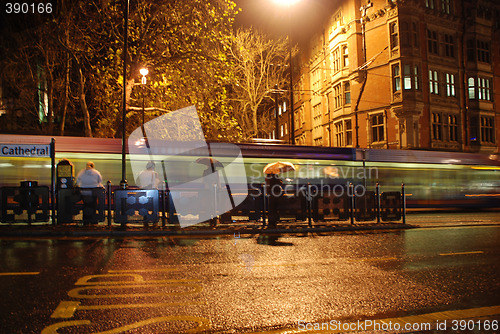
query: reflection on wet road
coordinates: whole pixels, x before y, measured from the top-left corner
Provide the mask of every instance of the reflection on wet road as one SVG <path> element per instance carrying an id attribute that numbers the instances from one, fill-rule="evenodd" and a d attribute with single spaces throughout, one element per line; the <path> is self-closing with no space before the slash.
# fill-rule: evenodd
<path id="1" fill-rule="evenodd" d="M 208 332 L 243 333 L 270 331 L 285 328 L 298 332 L 300 324 L 335 321 L 346 322 L 370 319 L 393 319 L 452 310 L 475 317 L 474 309 L 492 313 L 500 299 L 500 226 L 477 226 L 471 227 L 423 229 L 390 232 L 364 233 L 354 232 L 325 235 L 261 236 L 236 235 L 231 237 L 190 239 L 173 237 L 108 239 L 0 239 L 0 283 L 3 297 L 0 303 L 2 323 L 7 333 L 119 333 L 126 332 L 149 333 Z"/>

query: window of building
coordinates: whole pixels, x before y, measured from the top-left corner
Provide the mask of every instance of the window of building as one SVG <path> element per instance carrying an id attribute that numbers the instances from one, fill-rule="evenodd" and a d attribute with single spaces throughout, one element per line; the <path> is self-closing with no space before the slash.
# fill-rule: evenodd
<path id="1" fill-rule="evenodd" d="M 435 0 L 426 0 L 426 8 L 433 9 L 435 8 Z"/>
<path id="2" fill-rule="evenodd" d="M 280 129 L 280 136 L 283 137 L 284 135 L 284 126 L 285 125 L 281 124 Z"/>
<path id="3" fill-rule="evenodd" d="M 488 42 L 478 40 L 477 43 L 477 60 L 481 62 L 490 63 L 490 46 Z"/>
<path id="4" fill-rule="evenodd" d="M 413 22 L 412 25 L 412 30 L 413 42 L 413 46 L 417 48 L 419 47 L 419 35 L 418 24 L 415 22 Z"/>
<path id="5" fill-rule="evenodd" d="M 454 97 L 456 96 L 455 85 L 455 74 L 445 73 L 446 89 L 446 96 L 450 97 Z"/>
<path id="6" fill-rule="evenodd" d="M 417 90 L 419 89 L 419 72 L 418 65 L 405 64 L 403 67 L 403 89 L 408 90 L 414 89 Z"/>
<path id="7" fill-rule="evenodd" d="M 343 122 L 341 121 L 334 124 L 335 130 L 335 134 L 336 146 L 339 147 L 344 147 L 343 134 L 344 134 L 343 129 Z"/>
<path id="8" fill-rule="evenodd" d="M 391 49 L 397 48 L 399 45 L 398 29 L 397 22 L 392 22 L 389 24 L 390 36 L 390 45 Z"/>
<path id="9" fill-rule="evenodd" d="M 348 49 L 347 45 L 346 45 L 342 47 L 343 65 L 343 67 L 348 67 L 349 65 L 349 57 Z"/>
<path id="10" fill-rule="evenodd" d="M 333 52 L 332 59 L 332 69 L 334 74 L 340 71 L 341 69 L 341 65 L 340 67 L 341 61 L 341 52 L 340 48 L 336 48 Z"/>
<path id="11" fill-rule="evenodd" d="M 486 116 L 481 116 L 480 124 L 481 138 L 481 142 L 491 143 L 495 143 L 494 130 L 494 117 Z"/>
<path id="12" fill-rule="evenodd" d="M 452 6 L 451 0 L 441 0 L 441 8 L 442 12 L 448 14 L 452 13 L 452 9 L 451 4 Z"/>
<path id="13" fill-rule="evenodd" d="M 458 141 L 458 125 L 457 116 L 455 115 L 448 115 L 448 121 L 449 137 L 449 141 Z"/>
<path id="14" fill-rule="evenodd" d="M 385 137 L 384 120 L 383 114 L 379 114 L 371 116 L 371 122 L 372 138 L 372 142 L 375 142 L 384 141 Z"/>
<path id="15" fill-rule="evenodd" d="M 438 40 L 438 36 L 436 31 L 427 30 L 428 44 L 428 52 L 432 54 L 439 55 Z"/>
<path id="16" fill-rule="evenodd" d="M 434 94 L 439 95 L 439 85 L 438 72 L 434 70 L 429 70 L 429 90 L 431 94 Z"/>
<path id="17" fill-rule="evenodd" d="M 346 146 L 351 146 L 352 144 L 352 124 L 351 120 L 346 120 L 345 123 L 345 142 Z"/>
<path id="18" fill-rule="evenodd" d="M 491 101 L 491 81 L 490 79 L 482 78 L 478 78 L 477 83 L 478 81 L 478 99 L 482 100 Z"/>
<path id="19" fill-rule="evenodd" d="M 396 64 L 392 66 L 393 87 L 393 92 L 396 92 L 401 90 L 401 77 L 399 64 Z"/>
<path id="20" fill-rule="evenodd" d="M 467 48 L 467 60 L 470 61 L 475 61 L 475 53 L 474 40 L 470 39 L 472 40 L 467 40 L 466 46 Z"/>
<path id="21" fill-rule="evenodd" d="M 283 112 L 284 114 L 287 110 L 287 105 L 286 101 L 283 101 L 282 106 Z"/>
<path id="22" fill-rule="evenodd" d="M 346 105 L 351 103 L 351 92 L 350 85 L 349 81 L 345 81 L 347 82 L 344 82 L 344 102 Z"/>
<path id="23" fill-rule="evenodd" d="M 411 37 L 409 29 L 409 24 L 410 23 L 402 21 L 404 22 L 400 22 L 401 38 L 401 46 L 406 47 L 412 46 L 411 45 Z"/>
<path id="24" fill-rule="evenodd" d="M 342 96 L 341 85 L 339 84 L 334 87 L 334 107 L 336 108 L 340 108 L 342 105 Z"/>
<path id="25" fill-rule="evenodd" d="M 284 129 L 285 135 L 288 135 L 288 124 L 286 121 L 284 124 Z"/>
<path id="26" fill-rule="evenodd" d="M 441 114 L 437 113 L 432 113 L 432 134 L 433 140 L 442 140 L 442 131 L 443 127 L 442 118 Z"/>
<path id="27" fill-rule="evenodd" d="M 476 98 L 475 89 L 475 80 L 473 77 L 469 77 L 468 80 L 468 95 L 470 100 L 474 100 Z"/>
<path id="28" fill-rule="evenodd" d="M 450 57 L 453 58 L 455 57 L 455 46 L 454 37 L 451 35 L 445 34 L 444 37 L 444 44 L 443 42 L 444 48 L 444 53 L 446 57 Z"/>

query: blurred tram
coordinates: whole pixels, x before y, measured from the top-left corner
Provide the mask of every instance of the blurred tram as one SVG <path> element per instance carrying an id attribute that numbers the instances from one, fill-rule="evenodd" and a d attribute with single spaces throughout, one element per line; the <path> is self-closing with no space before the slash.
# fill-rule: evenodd
<path id="1" fill-rule="evenodd" d="M 376 183 L 380 183 L 381 191 L 400 191 L 402 182 L 406 185 L 407 205 L 411 208 L 500 208 L 500 159 L 498 155 L 492 155 L 412 150 L 385 150 L 294 146 L 275 144 L 236 144 L 241 150 L 249 188 L 264 182 L 263 168 L 266 164 L 276 161 L 289 161 L 297 166 L 297 170 L 288 172 L 281 175 L 286 187 L 291 188 L 306 184 L 310 184 L 325 189 L 337 185 L 345 185 L 351 183 L 364 186 L 368 190 L 375 190 Z M 70 160 L 75 168 L 75 173 L 84 168 L 87 161 L 93 161 L 105 180 L 110 180 L 113 185 L 118 185 L 121 179 L 121 139 L 8 135 L 0 135 L 0 144 L 48 144 L 55 137 L 56 163 L 63 158 Z M 36 180 L 41 185 L 50 185 L 51 167 L 49 158 L 29 158 L 0 156 L 0 186 L 18 186 L 21 180 Z M 168 182 L 178 184 L 201 177 L 205 167 L 199 164 L 182 164 L 178 146 L 169 148 L 153 142 L 151 153 L 155 160 L 179 160 L 179 166 L 177 175 L 168 175 Z M 127 155 L 127 179 L 131 187 L 135 185 L 130 163 L 131 156 Z M 223 163 L 230 163 L 234 157 L 216 156 Z M 152 156 L 145 155 L 132 157 L 147 162 Z"/>

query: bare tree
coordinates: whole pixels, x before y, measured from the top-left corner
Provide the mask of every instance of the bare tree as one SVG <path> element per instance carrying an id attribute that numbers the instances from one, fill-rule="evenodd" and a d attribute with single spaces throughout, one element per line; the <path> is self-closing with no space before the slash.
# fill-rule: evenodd
<path id="1" fill-rule="evenodd" d="M 255 137 L 262 133 L 268 133 L 273 127 L 272 110 L 274 110 L 274 103 L 270 103 L 275 97 L 274 91 L 276 84 L 279 88 L 287 86 L 287 67 L 289 54 L 288 42 L 287 38 L 273 39 L 269 38 L 262 32 L 250 28 L 237 30 L 233 36 L 230 54 L 234 70 L 232 84 L 232 92 L 231 99 L 233 107 L 233 114 L 242 129 L 244 137 L 249 138 Z"/>

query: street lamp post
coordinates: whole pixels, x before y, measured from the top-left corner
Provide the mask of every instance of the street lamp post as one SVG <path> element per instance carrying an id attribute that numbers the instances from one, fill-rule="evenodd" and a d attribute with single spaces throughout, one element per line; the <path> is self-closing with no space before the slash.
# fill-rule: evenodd
<path id="1" fill-rule="evenodd" d="M 146 76 L 149 72 L 147 68 L 141 68 L 140 71 L 140 73 L 142 76 L 141 82 L 142 86 L 142 127 L 144 127 L 145 119 L 145 86 L 147 81 Z"/>
<path id="2" fill-rule="evenodd" d="M 126 89 L 127 67 L 127 62 L 128 54 L 127 56 L 128 42 L 128 28 L 129 6 L 129 0 L 125 0 L 124 26 L 124 39 L 123 62 L 123 89 L 122 112 L 122 178 L 120 182 L 120 186 L 122 189 L 126 189 L 128 185 L 126 178 Z"/>
<path id="3" fill-rule="evenodd" d="M 294 145 L 295 141 L 294 135 L 295 133 L 295 129 L 294 104 L 293 81 L 292 44 L 292 17 L 291 6 L 299 2 L 301 0 L 272 0 L 276 3 L 280 5 L 284 5 L 288 7 L 289 17 L 289 31 L 288 35 L 289 39 L 289 66 L 290 88 L 290 144 Z"/>

